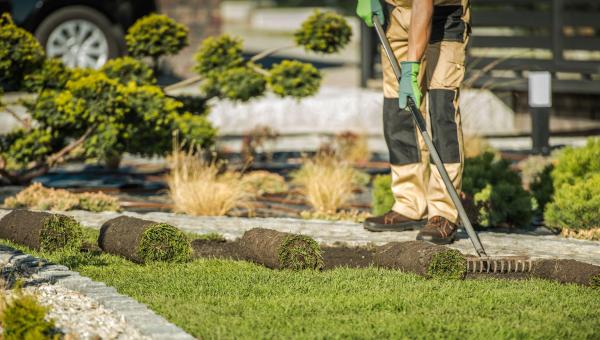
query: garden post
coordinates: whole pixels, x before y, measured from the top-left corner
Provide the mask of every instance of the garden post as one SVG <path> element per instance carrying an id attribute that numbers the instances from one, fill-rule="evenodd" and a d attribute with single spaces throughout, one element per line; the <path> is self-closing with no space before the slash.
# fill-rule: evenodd
<path id="1" fill-rule="evenodd" d="M 551 73 L 543 70 L 542 72 L 529 72 L 529 104 L 532 122 L 532 153 L 537 154 L 548 155 L 550 152 L 549 137 L 550 133 L 549 120 L 552 104 Z"/>

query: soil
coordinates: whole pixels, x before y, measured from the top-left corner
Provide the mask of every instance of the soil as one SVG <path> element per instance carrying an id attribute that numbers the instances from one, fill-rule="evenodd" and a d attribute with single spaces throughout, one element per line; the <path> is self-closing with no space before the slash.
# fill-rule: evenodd
<path id="1" fill-rule="evenodd" d="M 294 237 L 298 235 L 261 228 L 255 228 L 245 232 L 243 236 L 239 240 L 241 252 L 246 260 L 261 264 L 269 268 L 278 269 L 287 268 L 292 266 L 298 269 L 303 268 L 318 268 L 318 249 L 313 249 L 311 242 L 315 241 L 307 237 L 299 237 L 290 241 L 290 236 Z M 284 252 L 290 255 L 288 264 L 283 257 Z"/>
<path id="2" fill-rule="evenodd" d="M 581 262 L 574 260 L 555 260 L 545 259 L 541 260 L 535 261 L 533 266 L 532 275 L 534 277 L 552 280 L 564 283 L 575 283 L 588 286 L 591 285 L 591 278 L 600 274 L 600 266 L 596 266 L 591 264 Z"/>
<path id="3" fill-rule="evenodd" d="M 374 250 L 363 247 L 344 247 L 326 246 L 321 248 L 323 252 L 324 264 L 324 269 L 332 269 L 340 267 L 359 268 L 365 268 L 373 265 L 373 260 Z"/>
<path id="4" fill-rule="evenodd" d="M 122 256 L 130 260 L 141 264 L 144 260 L 140 258 L 137 253 L 140 241 L 144 231 L 149 227 L 158 224 L 158 222 L 151 221 L 125 216 L 121 216 L 105 222 L 101 227 L 98 242 L 98 246 L 105 252 L 115 255 Z"/>
<path id="5" fill-rule="evenodd" d="M 0 238 L 4 239 L 38 250 L 40 249 L 40 233 L 47 219 L 53 215 L 45 212 L 36 212 L 25 210 L 14 210 L 0 220 Z"/>
<path id="6" fill-rule="evenodd" d="M 239 241 L 231 241 L 209 240 L 198 239 L 191 242 L 191 244 L 193 251 L 193 256 L 199 258 L 211 258 L 235 260 L 243 260 L 244 258 L 241 252 Z"/>

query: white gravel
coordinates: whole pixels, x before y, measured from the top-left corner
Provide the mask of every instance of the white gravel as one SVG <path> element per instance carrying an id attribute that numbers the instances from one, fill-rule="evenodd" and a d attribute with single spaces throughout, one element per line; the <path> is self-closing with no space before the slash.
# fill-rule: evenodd
<path id="1" fill-rule="evenodd" d="M 37 285 L 24 288 L 24 293 L 34 294 L 42 305 L 50 307 L 47 317 L 54 320 L 57 327 L 63 333 L 68 336 L 67 338 L 84 340 L 89 339 L 150 339 L 147 337 L 143 336 L 134 328 L 127 324 L 123 318 L 114 312 L 103 307 L 94 300 L 79 293 L 62 287 L 44 283 Z M 7 291 L 8 295 L 13 291 Z"/>

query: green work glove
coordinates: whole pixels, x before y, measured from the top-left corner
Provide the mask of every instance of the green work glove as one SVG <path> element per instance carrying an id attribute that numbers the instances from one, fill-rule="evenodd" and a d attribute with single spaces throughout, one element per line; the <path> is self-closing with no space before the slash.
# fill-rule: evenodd
<path id="1" fill-rule="evenodd" d="M 374 26 L 373 19 L 372 19 L 374 15 L 377 15 L 382 26 L 385 22 L 384 12 L 379 0 L 358 0 L 356 12 L 359 17 L 365 22 L 367 26 L 372 27 Z"/>
<path id="2" fill-rule="evenodd" d="M 410 62 L 406 61 L 400 63 L 402 75 L 399 86 L 399 105 L 401 109 L 407 108 L 408 104 L 408 97 L 412 98 L 417 108 L 420 108 L 422 94 L 419 87 L 418 78 L 420 67 L 420 62 Z"/>

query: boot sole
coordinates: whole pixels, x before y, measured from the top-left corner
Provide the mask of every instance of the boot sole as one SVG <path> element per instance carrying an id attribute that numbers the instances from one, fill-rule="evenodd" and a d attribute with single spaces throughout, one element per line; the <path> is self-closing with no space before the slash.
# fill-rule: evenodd
<path id="1" fill-rule="evenodd" d="M 414 230 L 422 228 L 427 222 L 427 220 L 422 220 L 420 221 L 416 221 L 406 222 L 398 224 L 387 224 L 385 225 L 366 222 L 363 225 L 364 229 L 374 232 L 393 231 L 399 232 L 404 231 Z"/>

